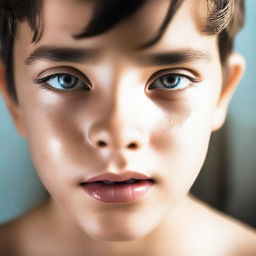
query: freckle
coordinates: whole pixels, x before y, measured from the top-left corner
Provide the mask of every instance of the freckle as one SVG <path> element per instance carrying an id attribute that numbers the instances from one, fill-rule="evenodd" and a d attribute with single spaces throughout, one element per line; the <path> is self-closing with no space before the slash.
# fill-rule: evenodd
<path id="1" fill-rule="evenodd" d="M 155 132 L 154 131 L 150 139 L 150 146 L 158 150 L 159 151 L 165 151 L 169 148 L 171 147 L 171 133 L 168 137 L 168 131 L 164 130 L 166 131 L 159 130 L 161 131 Z"/>
<path id="2" fill-rule="evenodd" d="M 166 129 L 170 130 L 170 131 L 177 128 L 182 128 L 191 115 L 190 111 L 186 110 L 178 113 L 170 113 L 166 114 L 163 122 L 166 127 Z"/>
<path id="3" fill-rule="evenodd" d="M 175 126 L 181 129 L 182 129 L 187 121 L 191 115 L 190 111 L 184 111 L 184 113 L 183 113 L 178 117 L 176 118 L 175 123 L 176 125 Z"/>
<path id="4" fill-rule="evenodd" d="M 173 147 L 174 143 L 176 143 L 176 141 L 175 141 L 177 133 L 183 129 L 186 122 L 189 118 L 191 114 L 190 115 L 190 111 L 184 111 L 184 113 L 175 114 L 171 115 L 170 114 L 166 115 L 163 121 L 163 123 L 158 125 L 153 133 L 150 139 L 150 145 L 154 148 L 161 152 L 168 150 Z"/>

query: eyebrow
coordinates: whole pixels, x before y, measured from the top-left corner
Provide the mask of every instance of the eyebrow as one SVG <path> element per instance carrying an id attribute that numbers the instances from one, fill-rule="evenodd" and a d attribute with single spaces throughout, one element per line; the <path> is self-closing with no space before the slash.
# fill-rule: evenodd
<path id="1" fill-rule="evenodd" d="M 203 51 L 192 49 L 184 49 L 178 51 L 150 54 L 145 57 L 141 57 L 139 58 L 139 62 L 143 65 L 149 66 L 153 65 L 157 66 L 166 65 L 171 65 L 184 63 L 199 62 L 209 62 L 213 59 L 209 53 Z"/>
<path id="2" fill-rule="evenodd" d="M 26 65 L 30 65 L 36 61 L 42 59 L 57 62 L 75 62 L 80 63 L 86 61 L 88 61 L 94 59 L 99 55 L 99 51 L 95 49 L 75 48 L 63 47 L 59 47 L 41 46 L 33 51 L 26 59 L 25 62 Z"/>
<path id="3" fill-rule="evenodd" d="M 99 50 L 93 49 L 79 48 L 59 47 L 41 46 L 33 51 L 26 59 L 25 62 L 26 65 L 31 65 L 36 61 L 42 59 L 57 62 L 74 62 L 79 63 L 91 60 L 96 58 L 99 54 Z M 209 53 L 198 50 L 192 49 L 184 49 L 179 51 L 159 53 L 149 54 L 143 57 L 140 57 L 139 60 L 140 64 L 146 66 L 151 66 L 172 65 L 184 63 L 189 63 L 198 61 L 209 62 L 212 60 L 211 56 Z"/>

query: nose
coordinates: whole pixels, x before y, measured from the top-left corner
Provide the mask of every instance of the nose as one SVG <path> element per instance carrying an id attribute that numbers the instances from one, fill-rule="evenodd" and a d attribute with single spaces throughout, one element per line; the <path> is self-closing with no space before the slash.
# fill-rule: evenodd
<path id="1" fill-rule="evenodd" d="M 110 99 L 108 99 L 109 104 L 102 102 L 100 110 L 98 108 L 97 115 L 95 112 L 94 118 L 88 127 L 87 132 L 87 139 L 90 145 L 98 150 L 105 149 L 113 151 L 126 150 L 138 150 L 144 148 L 148 143 L 148 130 L 146 126 L 145 119 L 145 113 L 139 110 L 141 102 L 140 103 L 139 99 L 135 100 L 133 96 L 133 100 L 129 99 L 129 94 L 123 97 L 119 94 L 114 96 L 112 95 Z"/>
<path id="2" fill-rule="evenodd" d="M 89 115 L 92 117 L 87 125 L 87 139 L 90 145 L 99 151 L 103 149 L 112 151 L 129 150 L 139 150 L 148 146 L 150 129 L 152 121 L 145 112 L 149 110 L 149 102 L 145 94 L 144 87 L 144 82 L 136 70 L 131 69 L 127 69 L 126 62 L 123 64 L 118 57 L 117 61 L 114 60 L 110 67 L 107 78 L 101 81 L 97 95 L 95 91 L 95 98 L 94 103 L 96 107 L 91 108 L 96 112 Z"/>
<path id="3" fill-rule="evenodd" d="M 147 143 L 147 136 L 145 130 L 139 127 L 134 124 L 134 126 L 127 122 L 119 120 L 117 120 L 118 116 L 112 113 L 112 115 L 110 114 L 108 119 L 104 118 L 105 119 L 95 121 L 90 127 L 88 131 L 88 136 L 87 136 L 89 144 L 97 149 L 105 149 L 117 151 L 118 150 L 138 150 L 144 147 Z"/>

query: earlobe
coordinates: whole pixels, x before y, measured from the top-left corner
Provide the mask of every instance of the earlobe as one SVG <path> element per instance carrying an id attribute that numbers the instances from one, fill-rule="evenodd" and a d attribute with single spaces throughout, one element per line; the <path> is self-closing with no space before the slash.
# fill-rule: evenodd
<path id="1" fill-rule="evenodd" d="M 2 63 L 0 61 L 0 94 L 2 95 L 8 109 L 11 115 L 13 121 L 17 130 L 21 136 L 26 137 L 24 125 L 22 115 L 21 113 L 19 104 L 12 98 L 8 90 L 8 86 L 5 77 L 5 69 Z"/>
<path id="2" fill-rule="evenodd" d="M 227 62 L 226 71 L 228 73 L 223 83 L 222 88 L 221 94 L 215 111 L 213 125 L 213 129 L 211 130 L 215 131 L 222 127 L 225 121 L 229 104 L 232 97 L 244 73 L 246 64 L 243 56 L 237 53 L 232 53 L 234 54 L 231 54 Z"/>

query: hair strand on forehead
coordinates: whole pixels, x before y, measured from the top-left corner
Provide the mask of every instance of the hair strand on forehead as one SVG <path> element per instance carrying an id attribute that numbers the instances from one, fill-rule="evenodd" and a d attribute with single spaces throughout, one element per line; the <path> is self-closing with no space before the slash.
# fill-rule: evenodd
<path id="1" fill-rule="evenodd" d="M 234 0 L 207 0 L 208 6 L 207 11 L 208 13 L 205 24 L 203 26 L 202 32 L 206 33 L 211 35 L 220 33 L 222 31 L 228 26 L 233 16 L 234 10 Z"/>

